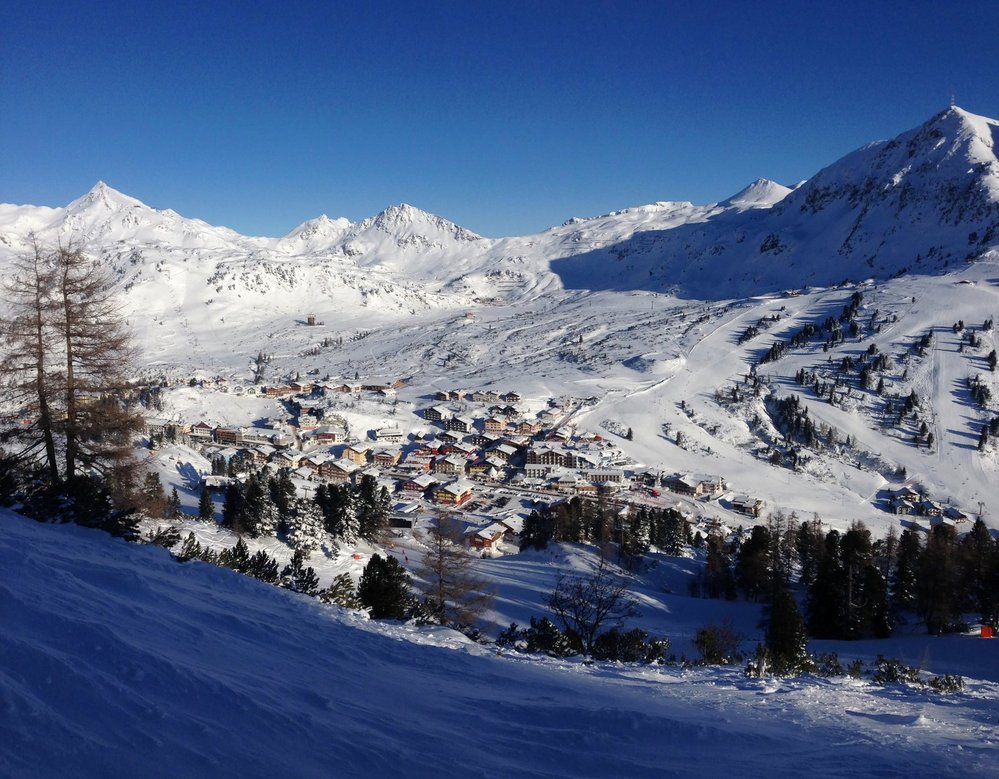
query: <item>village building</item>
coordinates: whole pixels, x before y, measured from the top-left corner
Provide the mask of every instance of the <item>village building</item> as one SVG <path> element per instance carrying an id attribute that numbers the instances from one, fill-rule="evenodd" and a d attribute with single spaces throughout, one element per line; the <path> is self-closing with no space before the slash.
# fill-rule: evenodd
<path id="1" fill-rule="evenodd" d="M 192 425 L 190 433 L 191 438 L 201 442 L 205 441 L 212 440 L 214 436 L 214 432 L 215 428 L 211 425 L 202 421 L 200 421 Z"/>
<path id="2" fill-rule="evenodd" d="M 490 416 L 484 420 L 483 427 L 485 432 L 505 432 L 507 428 L 508 424 L 506 419 L 500 416 Z"/>
<path id="3" fill-rule="evenodd" d="M 337 460 L 336 456 L 328 452 L 305 455 L 300 461 L 300 466 L 308 469 L 316 474 L 321 474 L 322 465 Z"/>
<path id="4" fill-rule="evenodd" d="M 320 467 L 320 475 L 324 478 L 332 482 L 344 483 L 351 482 L 355 474 L 361 471 L 361 467 L 355 462 L 348 459 L 343 458 L 323 463 Z"/>
<path id="5" fill-rule="evenodd" d="M 323 444 L 335 444 L 344 442 L 346 440 L 347 432 L 343 427 L 335 426 L 326 426 L 315 429 L 309 439 L 315 442 Z"/>
<path id="6" fill-rule="evenodd" d="M 746 495 L 738 495 L 733 497 L 731 501 L 732 509 L 738 513 L 756 518 L 759 517 L 765 505 L 762 499 Z"/>
<path id="7" fill-rule="evenodd" d="M 343 457 L 359 465 L 367 465 L 370 449 L 367 445 L 357 444 L 346 446 L 343 452 Z"/>
<path id="8" fill-rule="evenodd" d="M 454 475 L 463 475 L 466 470 L 466 465 L 467 459 L 461 455 L 451 455 L 444 457 L 440 457 L 434 460 L 432 465 L 432 469 L 434 473 Z"/>
<path id="9" fill-rule="evenodd" d="M 374 464 L 383 467 L 391 467 L 395 465 L 400 461 L 401 455 L 401 450 L 395 449 L 378 451 L 374 454 L 372 460 Z"/>
<path id="10" fill-rule="evenodd" d="M 470 418 L 462 416 L 455 416 L 445 421 L 445 429 L 448 431 L 460 432 L 466 434 L 472 432 L 474 428 L 474 421 Z"/>
<path id="11" fill-rule="evenodd" d="M 302 459 L 301 455 L 290 450 L 280 450 L 271 455 L 269 463 L 277 468 L 296 468 Z"/>
<path id="12" fill-rule="evenodd" d="M 230 477 L 219 475 L 205 475 L 202 479 L 202 485 L 209 490 L 225 490 L 232 481 Z"/>
<path id="13" fill-rule="evenodd" d="M 472 483 L 462 479 L 434 488 L 433 493 L 435 502 L 446 505 L 461 505 L 468 501 L 472 496 L 473 492 L 473 487 Z"/>
<path id="14" fill-rule="evenodd" d="M 292 386 L 286 385 L 276 385 L 264 387 L 264 394 L 268 397 L 284 397 L 296 394 L 296 390 Z"/>
<path id="15" fill-rule="evenodd" d="M 502 542 L 508 532 L 508 528 L 499 522 L 490 524 L 490 525 L 469 535 L 469 542 L 471 546 L 481 549 L 490 549 Z"/>
<path id="16" fill-rule="evenodd" d="M 674 475 L 665 479 L 664 486 L 674 492 L 691 496 L 712 495 L 724 491 L 724 480 L 718 476 L 695 475 L 687 473 Z"/>
<path id="17" fill-rule="evenodd" d="M 401 430 L 397 428 L 382 428 L 374 431 L 374 439 L 380 443 L 402 443 L 404 436 Z"/>
<path id="18" fill-rule="evenodd" d="M 444 422 L 451 418 L 452 414 L 450 410 L 444 407 L 438 406 L 434 406 L 424 409 L 424 418 L 429 421 L 434 422 Z"/>
<path id="19" fill-rule="evenodd" d="M 509 444 L 500 444 L 489 450 L 489 455 L 504 461 L 506 464 L 517 453 L 517 449 Z"/>
<path id="20" fill-rule="evenodd" d="M 407 492 L 419 493 L 423 493 L 440 483 L 437 479 L 429 474 L 424 474 L 402 482 L 400 489 Z"/>

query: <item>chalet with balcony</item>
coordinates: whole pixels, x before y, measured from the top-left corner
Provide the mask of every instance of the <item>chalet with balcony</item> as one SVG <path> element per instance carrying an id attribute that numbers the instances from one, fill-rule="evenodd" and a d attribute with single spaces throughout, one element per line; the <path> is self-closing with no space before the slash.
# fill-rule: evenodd
<path id="1" fill-rule="evenodd" d="M 400 461 L 401 455 L 401 451 L 396 449 L 378 451 L 374 454 L 372 460 L 375 465 L 386 468 L 395 466 Z"/>
<path id="2" fill-rule="evenodd" d="M 367 445 L 355 444 L 346 447 L 343 451 L 343 457 L 353 462 L 358 465 L 366 465 L 369 459 L 370 449 Z"/>
<path id="3" fill-rule="evenodd" d="M 461 479 L 442 485 L 433 490 L 434 501 L 443 505 L 461 505 L 471 499 L 473 492 L 473 485 L 467 481 Z"/>
<path id="4" fill-rule="evenodd" d="M 453 413 L 447 408 L 439 406 L 433 406 L 424 410 L 424 418 L 429 421 L 443 423 L 450 419 Z"/>
<path id="5" fill-rule="evenodd" d="M 414 493 L 423 493 L 440 483 L 435 477 L 429 474 L 423 474 L 403 482 L 402 483 L 400 489 L 407 492 Z"/>
<path id="6" fill-rule="evenodd" d="M 474 430 L 474 421 L 470 418 L 462 416 L 454 416 L 445 422 L 445 430 L 467 434 Z"/>
<path id="7" fill-rule="evenodd" d="M 677 493 L 691 496 L 712 495 L 722 492 L 724 488 L 724 480 L 718 476 L 710 476 L 688 474 L 677 474 L 667 478 L 664 483 L 665 488 Z"/>
<path id="8" fill-rule="evenodd" d="M 439 457 L 433 461 L 432 470 L 435 473 L 449 475 L 463 475 L 466 471 L 467 458 L 462 455 L 451 455 L 444 457 Z"/>
<path id="9" fill-rule="evenodd" d="M 755 518 L 759 517 L 765 506 L 764 502 L 762 499 L 746 495 L 737 495 L 731 500 L 732 509 L 738 513 Z"/>

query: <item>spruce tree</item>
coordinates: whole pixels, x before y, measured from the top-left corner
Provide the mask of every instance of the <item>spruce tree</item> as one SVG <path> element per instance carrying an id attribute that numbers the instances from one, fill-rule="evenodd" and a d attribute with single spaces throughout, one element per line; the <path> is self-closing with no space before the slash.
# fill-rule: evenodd
<path id="1" fill-rule="evenodd" d="M 199 500 L 198 517 L 205 522 L 214 520 L 215 508 L 213 498 L 210 490 L 204 486 Z"/>
<path id="2" fill-rule="evenodd" d="M 302 551 L 307 560 L 313 551 L 321 547 L 327 536 L 321 511 L 313 501 L 303 500 L 297 500 L 290 514 L 290 526 L 288 541 L 293 549 Z"/>
<path id="3" fill-rule="evenodd" d="M 916 603 L 918 582 L 917 578 L 922 552 L 922 546 L 920 538 L 915 529 L 906 528 L 902 533 L 899 539 L 894 571 L 891 581 L 891 599 L 893 610 L 897 612 L 913 608 Z"/>
<path id="4" fill-rule="evenodd" d="M 804 620 L 793 596 L 789 590 L 783 589 L 776 594 L 772 603 L 766 631 L 766 644 L 772 670 L 776 675 L 793 675 L 807 670 L 813 665 L 807 650 L 807 637 Z"/>
<path id="5" fill-rule="evenodd" d="M 412 604 L 412 599 L 409 588 L 409 576 L 395 557 L 389 555 L 384 558 L 375 553 L 364 568 L 358 586 L 358 596 L 363 604 L 370 612 L 371 617 L 377 619 L 404 619 Z"/>
<path id="6" fill-rule="evenodd" d="M 319 597 L 322 602 L 354 610 L 361 610 L 363 605 L 357 594 L 355 586 L 348 573 L 341 573 L 335 577 L 330 586 L 319 593 Z"/>
<path id="7" fill-rule="evenodd" d="M 765 526 L 753 526 L 750 536 L 740 545 L 736 562 L 736 578 L 740 588 L 747 599 L 756 601 L 763 597 L 769 597 L 771 576 L 770 532 Z"/>
<path id="8" fill-rule="evenodd" d="M 918 568 L 917 607 L 929 633 L 937 634 L 956 629 L 960 623 L 961 607 L 959 587 L 960 561 L 956 530 L 948 525 L 941 524 L 932 528 Z"/>
<path id="9" fill-rule="evenodd" d="M 999 540 L 994 540 L 982 518 L 978 516 L 971 530 L 961 541 L 961 588 L 967 600 L 967 609 L 976 611 L 984 624 L 999 627 L 996 623 L 999 619 Z"/>

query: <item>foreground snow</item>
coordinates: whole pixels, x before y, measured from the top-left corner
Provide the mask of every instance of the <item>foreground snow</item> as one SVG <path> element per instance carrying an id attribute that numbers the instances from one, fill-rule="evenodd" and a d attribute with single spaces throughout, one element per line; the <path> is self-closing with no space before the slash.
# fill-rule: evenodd
<path id="1" fill-rule="evenodd" d="M 969 680 L 966 692 L 944 697 L 909 688 L 879 688 L 849 679 L 746 681 L 738 670 L 649 668 L 528 660 L 469 643 L 451 631 L 369 623 L 363 618 L 201 563 L 177 565 L 160 549 L 130 546 L 77 527 L 40 525 L 5 512 L 0 515 L 0 604 L 4 637 L 0 647 L 0 776 L 38 776 L 351 775 L 634 776 L 743 774 L 780 776 L 917 775 L 990 775 L 999 756 L 999 683 Z M 995 663 L 978 646 L 999 646 L 975 641 L 983 666 Z"/>

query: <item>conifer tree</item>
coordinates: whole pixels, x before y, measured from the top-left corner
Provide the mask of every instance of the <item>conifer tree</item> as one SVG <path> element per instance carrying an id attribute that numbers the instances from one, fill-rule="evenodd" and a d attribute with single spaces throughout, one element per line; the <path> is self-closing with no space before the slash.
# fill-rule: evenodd
<path id="1" fill-rule="evenodd" d="M 961 607 L 959 591 L 960 561 L 956 530 L 948 525 L 941 524 L 932 528 L 918 568 L 917 605 L 920 615 L 925 622 L 929 633 L 936 634 L 955 629 L 960 621 Z"/>
<path id="2" fill-rule="evenodd" d="M 739 586 L 747 599 L 754 601 L 770 596 L 771 570 L 771 552 L 770 548 L 771 536 L 767 527 L 759 525 L 753 527 L 750 535 L 738 549 L 735 574 Z"/>
<path id="3" fill-rule="evenodd" d="M 999 540 L 994 540 L 988 528 L 979 515 L 971 530 L 961 541 L 961 589 L 966 594 L 968 608 L 977 612 L 983 623 L 995 627 L 999 621 Z"/>
<path id="4" fill-rule="evenodd" d="M 204 487 L 201 494 L 199 501 L 198 518 L 204 521 L 210 521 L 214 519 L 215 507 L 211 492 L 207 487 Z"/>
<path id="5" fill-rule="evenodd" d="M 319 581 L 314 569 L 310 566 L 305 566 L 306 556 L 302 550 L 296 549 L 289 563 L 281 572 L 279 580 L 279 585 L 294 591 L 309 595 L 317 595 Z"/>
<path id="6" fill-rule="evenodd" d="M 412 598 L 409 588 L 409 576 L 395 557 L 389 555 L 384 558 L 375 553 L 366 565 L 359 581 L 357 594 L 362 603 L 370 612 L 372 619 L 404 619 L 412 605 Z"/>
<path id="7" fill-rule="evenodd" d="M 917 578 L 922 552 L 922 546 L 920 538 L 915 529 L 906 528 L 900 535 L 894 570 L 891 582 L 891 600 L 893 608 L 896 612 L 913 608 L 916 603 L 918 582 Z"/>
<path id="8" fill-rule="evenodd" d="M 341 573 L 335 577 L 330 586 L 319 593 L 319 597 L 322 602 L 354 610 L 361 610 L 363 606 L 353 582 L 348 573 Z"/>
<path id="9" fill-rule="evenodd" d="M 807 651 L 807 637 L 804 620 L 792 594 L 786 588 L 776 594 L 770 609 L 770 614 L 766 632 L 766 642 L 771 668 L 775 674 L 782 675 L 796 674 L 809 669 L 812 663 Z"/>
<path id="10" fill-rule="evenodd" d="M 290 526 L 288 541 L 292 548 L 303 552 L 305 559 L 308 559 L 313 551 L 321 547 L 327 536 L 321 511 L 313 501 L 303 500 L 297 500 L 290 515 Z"/>

